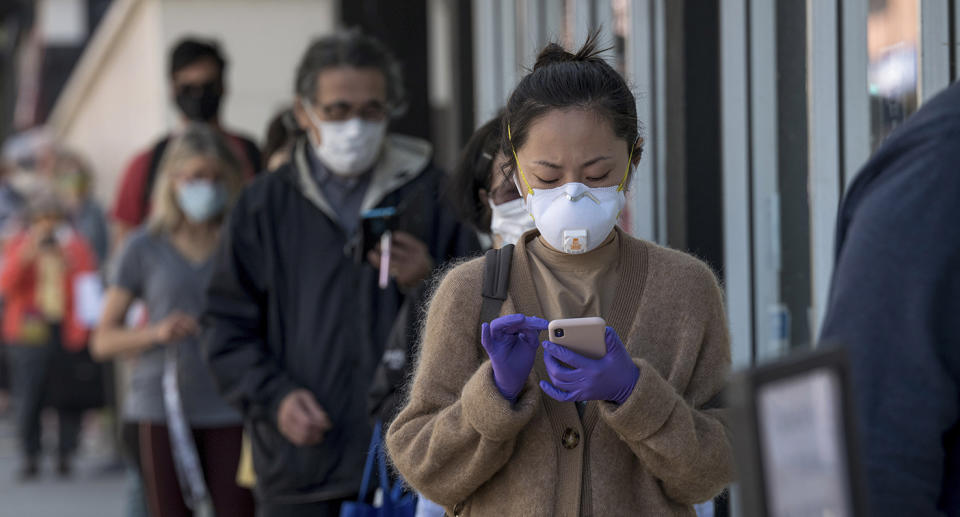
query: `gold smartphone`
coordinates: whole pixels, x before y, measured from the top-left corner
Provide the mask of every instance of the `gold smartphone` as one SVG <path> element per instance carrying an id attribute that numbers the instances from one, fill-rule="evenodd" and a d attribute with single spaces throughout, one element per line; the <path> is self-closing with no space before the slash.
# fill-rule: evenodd
<path id="1" fill-rule="evenodd" d="M 573 318 L 554 320 L 549 323 L 548 329 L 550 341 L 567 348 L 583 356 L 594 359 L 599 359 L 604 357 L 606 353 L 605 336 L 605 319 L 598 317 L 587 317 L 585 318 Z"/>

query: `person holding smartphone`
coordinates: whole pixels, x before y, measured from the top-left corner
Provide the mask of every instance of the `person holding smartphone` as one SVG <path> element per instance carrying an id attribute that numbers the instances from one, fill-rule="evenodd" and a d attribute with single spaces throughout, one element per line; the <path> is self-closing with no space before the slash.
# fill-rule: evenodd
<path id="1" fill-rule="evenodd" d="M 502 146 L 508 160 L 509 180 L 517 186 L 537 227 L 521 236 L 510 264 L 508 295 L 495 319 L 481 322 L 485 260 L 472 260 L 453 269 L 444 277 L 430 303 L 419 358 L 408 401 L 387 432 L 387 447 L 398 470 L 413 488 L 444 506 L 450 515 L 694 515 L 693 505 L 714 498 L 732 479 L 732 451 L 716 398 L 724 386 L 730 365 L 729 337 L 720 286 L 709 267 L 689 255 L 631 237 L 616 226 L 631 172 L 642 156 L 634 96 L 622 77 L 599 55 L 594 34 L 575 55 L 552 43 L 541 52 L 532 71 L 520 81 L 505 107 Z M 605 356 L 594 360 L 543 339 L 550 319 L 603 317 Z"/>
<path id="2" fill-rule="evenodd" d="M 299 63 L 294 84 L 294 116 L 303 133 L 295 141 L 289 162 L 247 188 L 233 211 L 216 258 L 215 272 L 206 296 L 204 347 L 207 362 L 223 396 L 243 413 L 250 442 L 257 487 L 258 515 L 265 517 L 338 516 L 343 502 L 355 500 L 359 492 L 372 428 L 367 418 L 366 396 L 399 309 L 430 276 L 434 268 L 479 249 L 475 235 L 458 222 L 440 197 L 447 175 L 433 163 L 431 144 L 390 130 L 406 103 L 400 64 L 387 45 L 355 28 L 319 37 L 308 46 Z"/>
<path id="3" fill-rule="evenodd" d="M 66 211 L 54 193 L 43 190 L 35 195 L 28 203 L 26 228 L 15 235 L 6 246 L 0 271 L 0 292 L 5 302 L 2 330 L 10 358 L 12 393 L 16 400 L 16 422 L 23 458 L 17 477 L 22 481 L 32 481 L 39 475 L 42 431 L 41 413 L 53 385 L 65 381 L 51 376 L 52 367 L 64 351 L 77 352 L 87 347 L 88 330 L 76 316 L 73 291 L 77 277 L 96 271 L 96 259 L 88 244 L 67 222 Z M 57 474 L 64 477 L 72 474 L 72 457 L 77 447 L 83 412 L 73 408 L 58 407 L 58 439 Z"/>

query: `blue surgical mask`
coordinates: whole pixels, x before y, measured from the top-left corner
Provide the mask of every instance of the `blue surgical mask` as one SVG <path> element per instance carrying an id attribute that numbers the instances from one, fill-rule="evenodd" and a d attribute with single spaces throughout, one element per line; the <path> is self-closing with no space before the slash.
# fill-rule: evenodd
<path id="1" fill-rule="evenodd" d="M 186 218 L 193 223 L 203 223 L 222 213 L 226 204 L 227 194 L 225 189 L 221 184 L 207 180 L 197 180 L 182 184 L 176 190 L 177 201 Z"/>

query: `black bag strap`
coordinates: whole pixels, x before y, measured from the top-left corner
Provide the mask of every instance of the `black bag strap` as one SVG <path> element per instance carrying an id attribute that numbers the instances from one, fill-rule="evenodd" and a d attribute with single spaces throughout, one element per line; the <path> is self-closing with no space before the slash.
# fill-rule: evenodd
<path id="1" fill-rule="evenodd" d="M 145 216 L 147 212 L 147 208 L 150 204 L 160 164 L 164 153 L 170 141 L 170 137 L 168 135 L 156 143 L 153 149 L 149 165 L 147 171 L 147 175 L 141 195 L 141 204 Z"/>
<path id="2" fill-rule="evenodd" d="M 508 244 L 500 248 L 488 250 L 485 255 L 485 265 L 482 290 L 481 322 L 488 323 L 499 316 L 500 310 L 508 295 L 510 274 L 514 245 Z"/>

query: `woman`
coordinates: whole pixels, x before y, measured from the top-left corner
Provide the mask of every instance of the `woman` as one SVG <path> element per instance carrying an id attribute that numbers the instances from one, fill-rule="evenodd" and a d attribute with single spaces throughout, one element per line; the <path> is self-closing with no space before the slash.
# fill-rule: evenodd
<path id="1" fill-rule="evenodd" d="M 13 395 L 16 399 L 16 420 L 23 456 L 23 463 L 18 475 L 21 480 L 33 480 L 39 473 L 39 458 L 41 451 L 41 412 L 51 384 L 60 380 L 50 377 L 51 369 L 64 352 L 82 351 L 87 345 L 88 330 L 75 315 L 73 288 L 77 278 L 96 271 L 96 261 L 87 244 L 66 222 L 65 211 L 53 193 L 42 191 L 29 202 L 27 217 L 28 226 L 9 241 L 0 272 L 0 292 L 5 302 L 3 318 L 3 337 L 8 346 Z M 58 411 L 58 475 L 67 476 L 72 472 L 71 459 L 76 448 L 81 425 L 82 411 L 60 407 Z"/>
<path id="2" fill-rule="evenodd" d="M 266 131 L 263 155 L 267 171 L 274 171 L 289 161 L 296 139 L 304 133 L 298 126 L 293 114 L 293 109 L 288 107 L 275 114 L 269 123 Z"/>
<path id="3" fill-rule="evenodd" d="M 506 156 L 501 150 L 501 141 L 502 112 L 479 128 L 466 143 L 451 179 L 449 194 L 461 220 L 470 225 L 482 236 L 490 235 L 492 247 L 498 248 L 505 244 L 515 244 L 523 233 L 534 228 L 533 221 L 524 209 L 521 197 L 513 183 L 501 172 L 507 161 Z"/>
<path id="4" fill-rule="evenodd" d="M 123 417 L 139 423 L 140 455 L 148 503 L 154 517 L 192 515 L 184 499 L 189 499 L 192 505 L 212 503 L 217 515 L 253 516 L 252 493 L 237 486 L 234 479 L 241 449 L 241 416 L 221 399 L 201 360 L 198 320 L 203 308 L 205 287 L 212 272 L 212 256 L 224 219 L 240 191 L 243 179 L 236 158 L 217 133 L 204 125 L 192 125 L 172 140 L 161 162 L 152 205 L 154 209 L 146 227 L 130 238 L 114 264 L 101 322 L 93 341 L 93 352 L 101 358 L 136 355 L 137 359 L 124 400 Z M 129 308 L 136 299 L 144 301 L 150 324 L 135 329 L 123 325 Z M 186 468 L 192 456 L 201 468 L 203 488 L 187 482 L 179 486 L 177 468 Z M 185 440 L 170 441 L 170 428 L 177 429 L 184 423 L 189 427 Z M 204 500 L 204 488 L 210 495 Z"/>
<path id="5" fill-rule="evenodd" d="M 615 226 L 631 168 L 639 161 L 642 148 L 633 96 L 622 77 L 598 56 L 593 36 L 575 56 L 552 44 L 542 51 L 534 68 L 518 85 L 505 108 L 503 149 L 509 150 L 508 169 L 538 227 L 519 240 L 511 264 L 508 295 L 492 322 L 480 322 L 484 260 L 471 261 L 452 270 L 441 283 L 430 304 L 419 361 L 408 402 L 388 431 L 387 446 L 399 471 L 412 486 L 456 515 L 694 515 L 693 504 L 712 499 L 731 480 L 732 456 L 724 425 L 709 404 L 722 389 L 729 366 L 729 342 L 720 290 L 710 268 L 690 256 L 632 238 Z M 549 319 L 599 316 L 607 321 L 604 358 L 590 360 L 548 341 L 537 342 Z"/>

